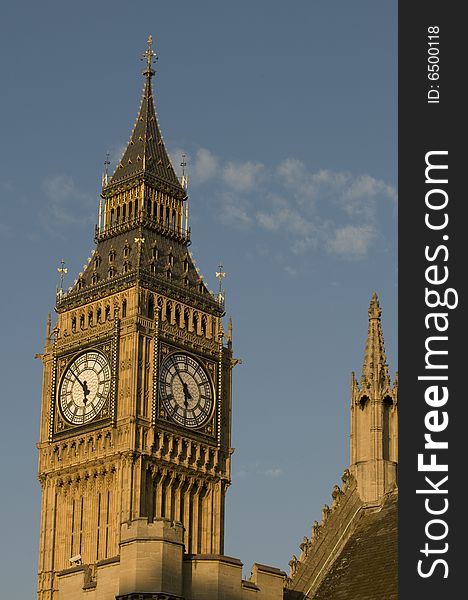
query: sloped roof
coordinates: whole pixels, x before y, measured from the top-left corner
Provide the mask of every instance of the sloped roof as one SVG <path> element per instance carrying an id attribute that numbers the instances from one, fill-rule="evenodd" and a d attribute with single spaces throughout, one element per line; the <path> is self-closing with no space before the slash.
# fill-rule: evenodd
<path id="1" fill-rule="evenodd" d="M 109 183 L 110 186 L 143 174 L 149 174 L 153 176 L 162 184 L 168 184 L 176 188 L 184 195 L 184 191 L 177 177 L 165 147 L 157 119 L 154 103 L 151 79 L 155 72 L 148 68 L 145 72 L 145 82 L 139 111 L 134 128 L 126 149 Z"/>
<path id="2" fill-rule="evenodd" d="M 107 293 L 113 288 L 120 285 L 132 285 L 135 280 L 145 276 L 148 280 L 150 288 L 157 292 L 172 295 L 176 292 L 185 296 L 189 295 L 192 303 L 201 303 L 205 309 L 223 313 L 222 307 L 206 286 L 194 263 L 192 256 L 187 247 L 159 233 L 147 228 L 140 227 L 100 241 L 90 260 L 71 289 L 56 303 L 59 310 L 87 297 L 95 297 L 98 292 Z M 140 243 L 136 240 L 145 240 Z M 170 270 L 170 279 L 167 278 Z"/>
<path id="3" fill-rule="evenodd" d="M 380 510 L 363 509 L 363 514 L 354 531 L 315 592 L 310 598 L 314 600 L 396 600 L 398 595 L 398 523 L 397 516 L 398 512 L 397 495 L 393 493 L 385 502 Z"/>

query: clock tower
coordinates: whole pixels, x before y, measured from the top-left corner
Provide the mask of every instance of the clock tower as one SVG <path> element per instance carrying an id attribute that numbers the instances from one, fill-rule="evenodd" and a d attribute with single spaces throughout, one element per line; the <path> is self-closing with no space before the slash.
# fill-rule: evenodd
<path id="1" fill-rule="evenodd" d="M 39 556 L 38 599 L 47 600 L 76 597 L 64 587 L 70 573 L 83 572 L 82 592 L 89 598 L 130 598 L 131 578 L 129 564 L 143 570 L 145 558 L 132 561 L 132 549 L 141 539 L 161 554 L 160 581 L 150 589 L 171 589 L 172 597 L 183 597 L 171 588 L 178 575 L 170 570 L 179 568 L 172 552 L 185 556 L 223 555 L 224 521 L 224 499 L 230 480 L 231 370 L 233 365 L 230 330 L 226 338 L 222 328 L 223 298 L 209 292 L 191 257 L 186 182 L 176 176 L 161 134 L 153 101 L 153 53 L 151 36 L 145 56 L 144 86 L 138 116 L 126 150 L 112 177 L 104 177 L 95 236 L 96 246 L 87 265 L 68 292 L 58 291 L 56 306 L 57 322 L 53 328 L 48 320 L 43 360 L 44 367 L 39 454 L 39 478 L 43 492 Z M 120 563 L 120 589 L 97 581 L 97 572 L 105 583 L 105 573 Z"/>

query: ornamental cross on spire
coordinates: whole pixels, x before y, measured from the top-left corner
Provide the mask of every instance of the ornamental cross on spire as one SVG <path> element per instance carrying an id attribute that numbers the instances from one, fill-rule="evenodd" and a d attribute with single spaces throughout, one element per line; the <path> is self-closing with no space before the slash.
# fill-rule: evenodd
<path id="1" fill-rule="evenodd" d="M 216 278 L 218 278 L 219 282 L 218 300 L 220 304 L 224 304 L 225 296 L 222 284 L 223 280 L 226 275 L 226 274 L 223 269 L 223 265 L 221 263 L 218 267 L 219 271 L 216 272 Z"/>
<path id="2" fill-rule="evenodd" d="M 60 281 L 59 286 L 56 291 L 57 296 L 62 297 L 63 293 L 63 283 L 65 274 L 67 274 L 68 270 L 65 266 L 65 262 L 62 258 L 61 262 L 61 266 L 57 268 L 60 277 Z"/>
<path id="3" fill-rule="evenodd" d="M 147 42 L 148 46 L 145 52 L 144 52 L 141 60 L 146 60 L 147 68 L 144 72 L 145 75 L 154 75 L 154 71 L 151 67 L 151 64 L 156 61 L 158 57 L 156 53 L 152 48 L 153 40 L 152 35 L 149 35 Z"/>

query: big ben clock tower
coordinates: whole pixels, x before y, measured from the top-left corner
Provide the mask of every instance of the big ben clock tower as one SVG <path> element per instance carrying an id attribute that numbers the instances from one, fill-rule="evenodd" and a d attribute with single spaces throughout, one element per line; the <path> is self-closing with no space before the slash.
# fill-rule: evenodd
<path id="1" fill-rule="evenodd" d="M 223 301 L 209 291 L 195 267 L 188 249 L 190 242 L 186 186 L 177 178 L 165 147 L 154 108 L 152 83 L 154 54 L 150 36 L 145 57 L 144 86 L 138 116 L 126 150 L 112 177 L 104 178 L 95 237 L 97 245 L 87 265 L 70 291 L 57 295 L 55 328 L 48 324 L 43 360 L 44 368 L 39 455 L 39 478 L 43 492 L 39 558 L 38 600 L 86 598 L 133 598 L 132 592 L 164 591 L 182 599 L 181 574 L 176 557 L 223 555 L 224 499 L 230 478 L 231 377 L 232 359 L 230 333 L 225 340 L 221 321 L 224 314 Z M 153 584 L 138 579 L 149 555 L 159 557 Z M 82 579 L 78 591 L 71 587 L 77 572 Z"/>

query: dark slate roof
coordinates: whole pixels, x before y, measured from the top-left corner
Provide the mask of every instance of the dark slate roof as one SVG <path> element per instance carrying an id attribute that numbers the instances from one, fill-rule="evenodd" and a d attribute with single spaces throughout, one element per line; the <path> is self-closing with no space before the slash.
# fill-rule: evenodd
<path id="1" fill-rule="evenodd" d="M 185 195 L 184 191 L 176 175 L 166 150 L 157 119 L 153 98 L 151 79 L 153 71 L 149 70 L 145 72 L 145 82 L 138 116 L 129 142 L 122 158 L 109 182 L 109 186 L 125 181 L 139 175 L 146 174 L 152 175 L 163 184 L 168 184 L 176 188 Z"/>
<path id="2" fill-rule="evenodd" d="M 100 241 L 88 264 L 72 287 L 57 304 L 58 309 L 94 296 L 98 293 L 108 292 L 114 287 L 131 285 L 136 279 L 140 279 L 144 276 L 148 287 L 156 292 L 167 294 L 174 297 L 185 297 L 193 303 L 202 305 L 207 311 L 223 312 L 219 304 L 207 287 L 197 269 L 186 245 L 146 227 L 138 227 Z M 145 240 L 139 249 L 138 237 Z"/>
<path id="3" fill-rule="evenodd" d="M 314 600 L 396 600 L 398 591 L 398 541 L 397 518 L 398 507 L 396 494 L 392 494 L 378 511 L 368 508 L 363 509 L 363 514 L 355 529 L 314 595 L 310 597 Z"/>

